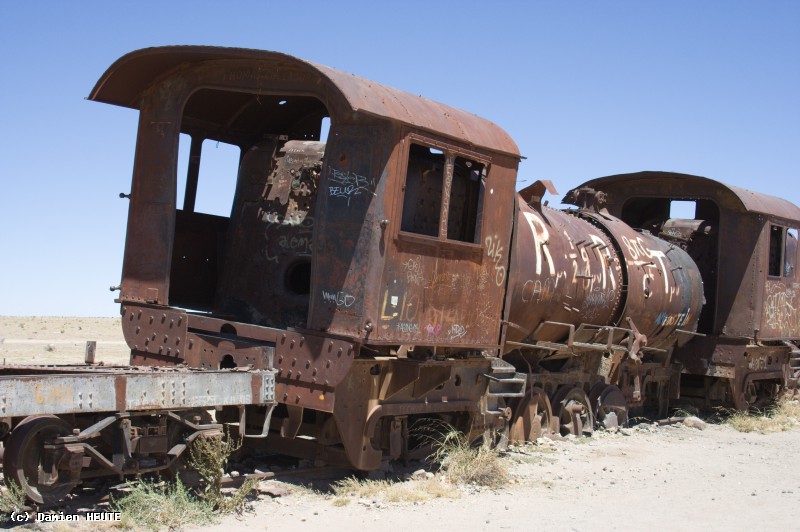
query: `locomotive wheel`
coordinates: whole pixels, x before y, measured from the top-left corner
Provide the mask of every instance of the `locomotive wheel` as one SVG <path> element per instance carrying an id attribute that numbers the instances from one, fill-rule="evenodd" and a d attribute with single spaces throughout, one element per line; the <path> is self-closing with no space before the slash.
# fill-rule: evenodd
<path id="1" fill-rule="evenodd" d="M 20 486 L 31 501 L 41 504 L 50 504 L 61 501 L 77 483 L 71 481 L 68 472 L 57 470 L 55 464 L 44 466 L 44 443 L 57 437 L 69 435 L 72 429 L 71 425 L 60 418 L 50 415 L 28 417 L 15 428 L 8 440 L 3 459 L 3 469 L 7 484 L 13 482 Z"/>
<path id="2" fill-rule="evenodd" d="M 598 424 L 602 424 L 604 428 L 609 429 L 613 427 L 623 427 L 627 425 L 628 418 L 627 405 L 624 395 L 618 387 L 613 385 L 609 385 L 600 392 L 594 412 Z"/>
<path id="3" fill-rule="evenodd" d="M 563 436 L 571 434 L 576 436 L 591 435 L 594 429 L 594 417 L 589 398 L 581 388 L 576 387 L 562 386 L 557 392 L 552 401 L 554 418 L 557 420 L 559 433 Z"/>
<path id="4" fill-rule="evenodd" d="M 514 405 L 510 433 L 510 440 L 516 444 L 534 441 L 540 437 L 553 433 L 553 414 L 549 398 L 541 388 L 535 387 L 527 389 L 525 396 Z"/>
<path id="5" fill-rule="evenodd" d="M 763 381 L 752 381 L 739 393 L 734 395 L 734 405 L 736 409 L 745 412 L 752 410 L 756 411 L 760 411 L 774 405 L 777 400 L 780 389 L 780 384 L 773 381 L 765 380 Z"/>

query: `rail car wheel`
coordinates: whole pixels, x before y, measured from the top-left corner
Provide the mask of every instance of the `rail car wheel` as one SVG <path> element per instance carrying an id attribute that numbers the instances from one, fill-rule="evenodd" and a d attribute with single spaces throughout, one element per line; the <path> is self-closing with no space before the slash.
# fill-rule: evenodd
<path id="1" fill-rule="evenodd" d="M 557 392 L 552 401 L 554 417 L 557 421 L 559 433 L 563 436 L 571 434 L 577 436 L 591 435 L 594 430 L 594 417 L 589 398 L 581 388 L 575 387 L 563 386 Z"/>
<path id="2" fill-rule="evenodd" d="M 590 392 L 589 397 L 596 423 L 607 429 L 615 427 L 623 427 L 627 425 L 628 417 L 627 404 L 624 396 L 618 386 L 599 383 L 594 386 Z"/>
<path id="3" fill-rule="evenodd" d="M 509 438 L 512 443 L 519 444 L 535 440 L 540 437 L 553 433 L 553 414 L 550 401 L 546 393 L 539 386 L 527 389 L 525 396 L 517 401 L 514 405 Z"/>
<path id="4" fill-rule="evenodd" d="M 3 470 L 7 483 L 14 482 L 22 488 L 29 499 L 40 504 L 49 504 L 58 502 L 72 490 L 76 483 L 70 480 L 69 472 L 57 470 L 57 464 L 48 464 L 44 452 L 44 444 L 57 437 L 69 435 L 72 429 L 71 425 L 60 418 L 50 415 L 28 417 L 16 427 L 8 439 L 3 459 Z"/>
<path id="5" fill-rule="evenodd" d="M 772 406 L 776 403 L 780 390 L 780 384 L 774 381 L 768 380 L 751 381 L 738 393 L 734 393 L 734 405 L 737 410 L 746 412 L 750 410 L 763 410 Z"/>

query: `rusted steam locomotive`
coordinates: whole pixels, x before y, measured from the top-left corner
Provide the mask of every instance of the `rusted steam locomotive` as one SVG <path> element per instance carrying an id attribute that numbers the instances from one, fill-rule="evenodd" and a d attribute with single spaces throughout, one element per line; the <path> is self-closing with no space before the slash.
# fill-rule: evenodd
<path id="1" fill-rule="evenodd" d="M 412 428 L 417 419 L 442 418 L 475 438 L 529 440 L 550 432 L 583 435 L 600 425 L 625 424 L 630 410 L 651 407 L 663 416 L 676 398 L 745 408 L 770 399 L 790 380 L 800 327 L 796 305 L 799 208 L 787 201 L 690 175 L 648 172 L 595 179 L 568 193 L 563 201 L 576 208 L 550 209 L 543 196 L 556 190 L 545 180 L 515 192 L 520 153 L 512 139 L 498 126 L 468 113 L 320 65 L 278 53 L 209 47 L 163 47 L 132 52 L 113 64 L 94 87 L 89 99 L 136 109 L 140 115 L 119 301 L 125 338 L 131 349 L 131 368 L 4 368 L 0 386 L 5 437 L 4 471 L 38 501 L 56 499 L 88 476 L 158 470 L 172 466 L 192 439 L 227 423 L 255 445 L 296 456 L 370 471 L 384 460 L 412 456 L 418 443 Z M 226 143 L 241 150 L 236 166 L 229 169 L 233 196 L 229 217 L 195 210 L 205 142 Z M 178 168 L 180 146 L 189 150 L 188 168 Z M 670 215 L 677 206 L 693 208 L 690 214 Z M 25 399 L 28 388 L 49 400 Z"/>

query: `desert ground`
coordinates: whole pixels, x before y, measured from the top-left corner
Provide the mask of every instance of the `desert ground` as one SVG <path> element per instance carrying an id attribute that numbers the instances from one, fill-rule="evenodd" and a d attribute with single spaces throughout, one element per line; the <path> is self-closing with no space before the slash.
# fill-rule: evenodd
<path id="1" fill-rule="evenodd" d="M 129 351 L 123 337 L 119 318 L 33 317 L 0 316 L 0 358 L 8 364 L 82 364 L 84 360 L 86 341 L 96 341 L 96 362 L 102 361 L 107 365 L 128 363 Z"/>
<path id="2" fill-rule="evenodd" d="M 682 530 L 789 530 L 798 528 L 797 510 L 800 506 L 800 475 L 795 457 L 800 446 L 800 429 L 763 434 L 739 432 L 724 424 L 706 424 L 702 429 L 680 423 L 662 426 L 647 422 L 614 433 L 598 432 L 591 438 L 560 441 L 545 440 L 512 449 L 502 457 L 510 471 L 510 482 L 502 488 L 450 484 L 438 474 L 431 479 L 420 471 L 408 482 L 406 496 L 390 497 L 378 493 L 350 496 L 332 493 L 326 489 L 331 477 L 262 481 L 262 495 L 242 514 L 223 517 L 215 524 L 185 529 L 210 531 L 243 528 L 251 530 L 373 530 L 377 531 L 416 530 L 634 530 L 651 529 Z M 97 340 L 96 360 L 109 364 L 126 364 L 128 355 L 117 318 L 0 317 L 0 357 L 10 364 L 77 364 L 83 361 L 86 340 Z M 94 529 L 85 523 L 40 526 L 54 530 Z M 429 491 L 430 482 L 438 483 L 438 490 Z M 425 467 L 413 463 L 408 471 Z"/>

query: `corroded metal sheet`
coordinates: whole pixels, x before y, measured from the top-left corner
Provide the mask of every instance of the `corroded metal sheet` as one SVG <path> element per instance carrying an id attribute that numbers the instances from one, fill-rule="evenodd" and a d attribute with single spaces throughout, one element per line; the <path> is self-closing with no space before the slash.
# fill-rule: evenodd
<path id="1" fill-rule="evenodd" d="M 626 301 L 620 323 L 633 323 L 640 333 L 646 335 L 651 348 L 673 343 L 672 333 L 677 329 L 692 331 L 696 329 L 703 301 L 702 281 L 697 266 L 685 251 L 647 233 L 636 231 L 617 218 L 599 213 L 585 212 L 581 214 L 607 230 L 619 247 L 622 260 L 626 268 L 626 282 L 627 286 Z"/>
<path id="2" fill-rule="evenodd" d="M 247 404 L 272 404 L 275 400 L 275 377 L 273 371 L 173 371 L 157 372 L 144 368 L 138 371 L 134 368 L 105 372 L 94 368 L 90 371 L 77 372 L 65 369 L 68 373 L 53 373 L 41 375 L 9 374 L 27 371 L 25 367 L 3 366 L 0 370 L 0 417 L 18 417 L 42 414 L 64 414 L 145 410 L 177 409 Z M 49 368 L 49 371 L 58 371 L 58 366 Z"/>
<path id="3" fill-rule="evenodd" d="M 763 338 L 800 338 L 800 284 L 795 277 L 784 279 L 768 279 L 764 286 L 762 325 L 759 336 Z"/>

